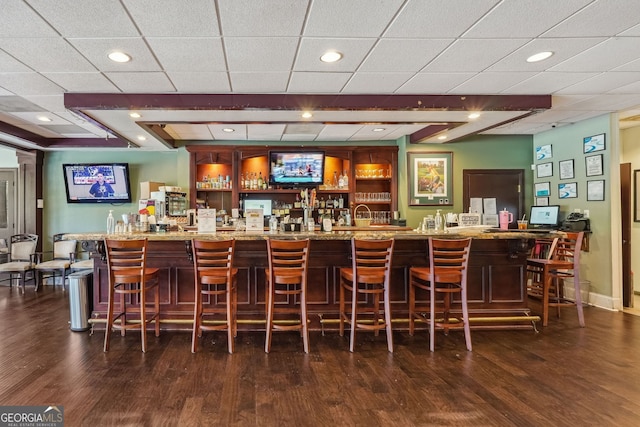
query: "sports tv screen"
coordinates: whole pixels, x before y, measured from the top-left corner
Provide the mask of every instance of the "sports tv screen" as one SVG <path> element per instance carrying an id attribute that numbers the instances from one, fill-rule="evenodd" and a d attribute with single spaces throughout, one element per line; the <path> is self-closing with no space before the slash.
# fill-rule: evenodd
<path id="1" fill-rule="evenodd" d="M 63 168 L 67 200 L 68 203 L 127 203 L 131 202 L 131 194 L 128 163 L 93 163 L 91 164 L 64 164 Z"/>

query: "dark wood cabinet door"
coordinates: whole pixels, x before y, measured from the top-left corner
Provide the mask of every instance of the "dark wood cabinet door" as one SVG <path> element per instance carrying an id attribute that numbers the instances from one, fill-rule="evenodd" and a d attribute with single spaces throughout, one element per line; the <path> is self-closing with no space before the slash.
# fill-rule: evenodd
<path id="1" fill-rule="evenodd" d="M 524 205 L 524 170 L 520 169 L 512 170 L 514 169 L 465 169 L 463 172 L 463 208 L 466 212 L 469 207 L 471 198 L 496 198 L 497 210 L 500 211 L 506 208 L 510 212 L 514 215 L 514 221 L 509 228 L 517 228 L 517 224 L 515 218 L 521 218 L 526 213 Z"/>

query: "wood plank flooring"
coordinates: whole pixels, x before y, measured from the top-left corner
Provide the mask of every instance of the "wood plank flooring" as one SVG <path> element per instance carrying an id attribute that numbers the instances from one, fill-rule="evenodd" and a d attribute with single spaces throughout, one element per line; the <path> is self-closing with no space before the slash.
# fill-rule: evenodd
<path id="1" fill-rule="evenodd" d="M 640 426 L 640 317 L 590 307 L 585 309 L 587 328 L 579 328 L 575 309 L 564 309 L 562 319 L 550 318 L 550 325 L 537 334 L 532 331 L 472 331 L 474 352 L 466 352 L 462 332 L 436 336 L 436 353 L 428 352 L 428 335 L 424 330 L 412 337 L 405 331 L 394 332 L 395 353 L 387 353 L 384 334 L 376 337 L 369 333 L 357 333 L 356 353 L 348 352 L 348 340 L 331 331 L 324 336 L 317 332 L 311 334 L 311 353 L 304 355 L 300 336 L 294 333 L 275 333 L 271 353 L 265 355 L 263 333 L 239 332 L 235 354 L 228 355 L 224 331 L 205 333 L 198 354 L 190 353 L 190 332 L 163 331 L 159 339 L 149 334 L 148 353 L 140 352 L 139 333 L 130 333 L 124 338 L 114 333 L 110 352 L 102 353 L 103 333 L 73 332 L 68 329 L 68 298 L 60 287 L 45 286 L 37 295 L 30 286 L 25 295 L 2 285 L 0 289 L 0 405 L 64 405 L 66 426 L 85 426 L 449 426 Z"/>

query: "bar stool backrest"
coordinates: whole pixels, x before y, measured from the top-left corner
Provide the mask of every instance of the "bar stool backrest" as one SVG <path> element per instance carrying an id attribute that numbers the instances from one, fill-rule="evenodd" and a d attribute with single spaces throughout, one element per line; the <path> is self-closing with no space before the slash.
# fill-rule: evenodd
<path id="1" fill-rule="evenodd" d="M 352 241 L 352 262 L 354 283 L 389 284 L 390 279 L 391 269 L 391 263 L 394 243 L 394 239 L 378 240 L 354 239 Z"/>
<path id="2" fill-rule="evenodd" d="M 147 254 L 147 239 L 122 240 L 106 239 L 105 242 L 107 261 L 109 272 L 111 278 L 118 277 L 117 283 L 144 283 Z"/>

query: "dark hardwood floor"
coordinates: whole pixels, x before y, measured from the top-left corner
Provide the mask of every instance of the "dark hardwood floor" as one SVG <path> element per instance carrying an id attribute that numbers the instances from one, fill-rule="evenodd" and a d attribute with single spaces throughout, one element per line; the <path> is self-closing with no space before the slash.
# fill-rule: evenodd
<path id="1" fill-rule="evenodd" d="M 66 425 L 71 426 L 383 426 L 445 425 L 462 426 L 557 426 L 595 425 L 636 426 L 640 421 L 640 316 L 589 307 L 585 309 L 587 328 L 579 328 L 575 309 L 565 309 L 562 319 L 550 318 L 550 325 L 537 334 L 532 331 L 472 331 L 474 352 L 466 352 L 462 332 L 436 336 L 436 353 L 428 352 L 428 334 L 423 331 L 411 338 L 406 332 L 394 332 L 395 353 L 387 353 L 384 333 L 377 338 L 369 333 L 358 333 L 356 353 L 348 352 L 348 341 L 332 331 L 323 336 L 318 332 L 311 334 L 311 353 L 304 355 L 300 337 L 295 333 L 275 333 L 271 354 L 264 354 L 264 334 L 240 332 L 236 342 L 236 354 L 228 355 L 224 331 L 205 333 L 198 354 L 190 353 L 190 332 L 166 331 L 158 339 L 150 333 L 148 353 L 140 352 L 139 333 L 130 333 L 124 338 L 114 333 L 110 352 L 102 353 L 103 333 L 73 332 L 68 329 L 68 298 L 60 287 L 45 286 L 37 295 L 29 285 L 25 296 L 5 286 L 0 287 L 0 405 L 64 405 Z"/>

